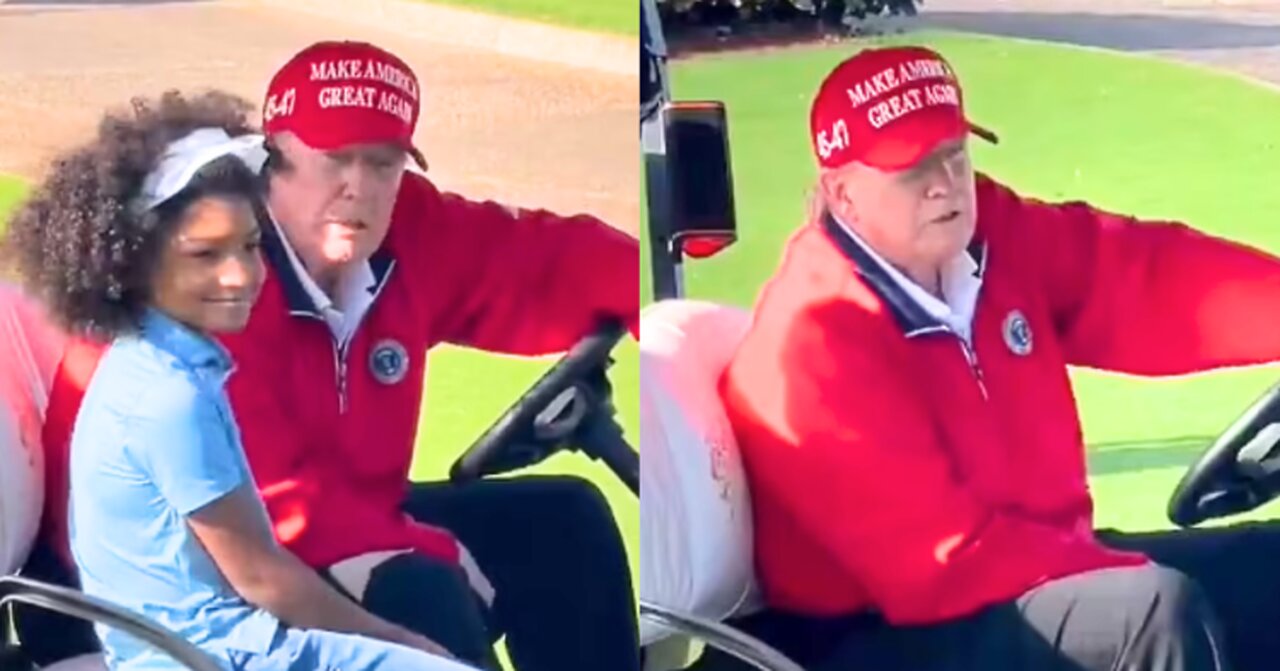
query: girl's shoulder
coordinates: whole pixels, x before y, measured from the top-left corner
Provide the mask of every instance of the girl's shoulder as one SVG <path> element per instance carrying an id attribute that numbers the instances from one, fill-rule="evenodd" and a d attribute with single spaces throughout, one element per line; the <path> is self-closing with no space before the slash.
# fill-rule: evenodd
<path id="1" fill-rule="evenodd" d="M 129 336 L 117 338 L 106 351 L 86 391 L 86 405 L 92 402 L 107 403 L 114 414 L 155 419 L 167 417 L 177 421 L 199 413 L 202 407 L 216 404 L 216 391 L 201 383 L 195 372 L 172 354 L 144 339 Z"/>
<path id="2" fill-rule="evenodd" d="M 159 346 L 155 342 L 133 335 L 117 337 L 109 346 L 99 366 L 99 370 L 106 370 L 109 376 L 133 379 L 153 384 L 168 385 L 195 385 L 196 378 L 189 366 L 171 352 Z"/>

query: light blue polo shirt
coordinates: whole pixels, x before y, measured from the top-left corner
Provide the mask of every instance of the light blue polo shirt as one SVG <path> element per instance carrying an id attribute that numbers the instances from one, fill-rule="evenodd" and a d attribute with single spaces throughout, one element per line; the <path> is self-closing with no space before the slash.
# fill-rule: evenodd
<path id="1" fill-rule="evenodd" d="M 273 615 L 246 602 L 235 593 L 185 522 L 185 517 L 237 489 L 255 487 L 223 386 L 233 366 L 222 346 L 156 311 L 147 312 L 140 334 L 118 338 L 105 353 L 88 387 L 73 432 L 70 467 L 70 541 L 84 591 L 146 616 L 212 654 L 230 668 L 231 649 L 265 654 L 282 625 Z M 131 671 L 176 668 L 170 658 L 125 634 L 99 625 L 97 629 L 112 668 Z"/>

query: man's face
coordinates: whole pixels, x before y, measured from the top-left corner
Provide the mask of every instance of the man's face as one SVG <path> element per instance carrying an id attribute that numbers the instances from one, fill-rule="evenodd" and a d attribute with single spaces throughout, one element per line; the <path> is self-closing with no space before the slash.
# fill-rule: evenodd
<path id="1" fill-rule="evenodd" d="M 312 148 L 289 132 L 272 137 L 286 165 L 272 176 L 268 204 L 292 245 L 312 273 L 321 273 L 353 263 L 365 262 L 378 248 L 386 237 L 401 179 L 406 166 L 407 154 L 402 148 L 384 144 L 348 146 L 337 150 L 323 151 Z"/>
<path id="2" fill-rule="evenodd" d="M 894 265 L 914 271 L 938 269 L 965 249 L 973 237 L 976 221 L 976 202 L 973 170 L 964 139 L 942 144 L 912 168 L 895 172 L 887 172 L 856 163 L 833 170 L 823 176 L 823 190 L 829 207 L 879 254 Z"/>

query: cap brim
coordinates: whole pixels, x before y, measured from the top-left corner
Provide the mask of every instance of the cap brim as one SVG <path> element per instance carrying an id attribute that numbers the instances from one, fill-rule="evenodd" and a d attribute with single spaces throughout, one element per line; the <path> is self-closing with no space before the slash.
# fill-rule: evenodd
<path id="1" fill-rule="evenodd" d="M 305 144 L 313 149 L 321 151 L 334 151 L 355 144 L 385 144 L 391 146 L 396 146 L 405 151 L 418 167 L 425 172 L 428 167 L 427 162 L 421 151 L 414 146 L 411 140 L 369 140 L 332 132 L 320 133 L 312 130 L 294 129 L 288 130 Z"/>
<path id="2" fill-rule="evenodd" d="M 968 133 L 994 144 L 998 143 L 998 136 L 987 128 L 965 121 L 957 125 L 954 119 L 939 124 L 936 117 L 932 119 L 925 115 L 921 114 L 902 121 L 897 134 L 884 138 L 858 161 L 880 170 L 892 172 L 909 169 L 929 155 L 945 142 L 961 139 Z"/>
<path id="3" fill-rule="evenodd" d="M 426 160 L 421 151 L 411 144 L 405 147 L 405 149 L 409 155 L 423 172 L 428 171 L 428 165 Z"/>
<path id="4" fill-rule="evenodd" d="M 968 124 L 970 133 L 992 144 L 998 144 L 999 140 L 998 136 L 993 132 L 986 128 L 970 122 Z"/>

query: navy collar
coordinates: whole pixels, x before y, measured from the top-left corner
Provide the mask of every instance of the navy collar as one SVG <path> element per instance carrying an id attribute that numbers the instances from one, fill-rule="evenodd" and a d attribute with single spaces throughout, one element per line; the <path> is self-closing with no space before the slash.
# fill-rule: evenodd
<path id="1" fill-rule="evenodd" d="M 262 222 L 262 247 L 265 258 L 280 279 L 290 314 L 296 316 L 307 316 L 319 319 L 324 318 L 303 285 L 288 256 L 287 241 L 268 212 L 263 208 L 258 219 Z M 385 244 L 370 258 L 369 263 L 376 281 L 370 291 L 376 297 L 389 279 L 394 263 L 394 259 Z"/>
<path id="2" fill-rule="evenodd" d="M 838 223 L 830 212 L 823 212 L 822 227 L 827 236 L 844 256 L 850 260 L 857 274 L 885 305 L 907 337 L 951 330 L 948 326 L 937 319 L 906 292 L 883 268 L 871 254 Z M 982 278 L 986 268 L 988 247 L 985 243 L 975 238 L 965 250 L 977 264 L 976 277 Z"/>
<path id="3" fill-rule="evenodd" d="M 197 370 L 212 370 L 218 373 L 225 374 L 231 371 L 233 362 L 229 352 L 218 342 L 156 309 L 148 307 L 143 314 L 140 325 L 140 338 L 169 353 L 188 366 Z"/>

